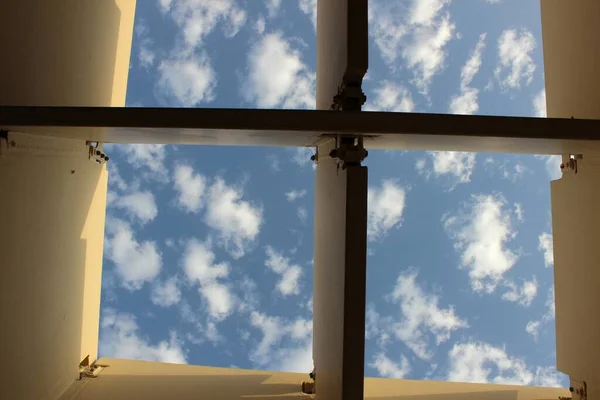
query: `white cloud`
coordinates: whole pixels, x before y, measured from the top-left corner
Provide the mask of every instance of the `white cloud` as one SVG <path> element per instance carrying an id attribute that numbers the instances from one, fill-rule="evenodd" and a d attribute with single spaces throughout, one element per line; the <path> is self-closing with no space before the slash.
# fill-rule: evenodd
<path id="1" fill-rule="evenodd" d="M 269 246 L 265 249 L 267 257 L 265 261 L 265 265 L 281 277 L 277 285 L 277 290 L 284 296 L 300 294 L 300 283 L 299 281 L 302 275 L 302 268 L 296 264 L 292 264 L 290 260 Z"/>
<path id="2" fill-rule="evenodd" d="M 534 114 L 535 117 L 545 118 L 547 117 L 546 102 L 546 93 L 545 89 L 542 89 L 534 98 L 533 100 Z"/>
<path id="3" fill-rule="evenodd" d="M 316 32 L 317 24 L 317 0 L 299 0 L 298 4 L 301 11 L 305 13 L 311 20 L 312 24 Z"/>
<path id="4" fill-rule="evenodd" d="M 261 16 L 259 16 L 256 21 L 254 28 L 256 32 L 262 35 L 264 32 L 266 27 L 266 23 L 265 19 Z"/>
<path id="5" fill-rule="evenodd" d="M 449 362 L 450 366 L 447 378 L 449 381 L 464 382 L 522 385 L 551 386 L 560 386 L 560 374 L 552 367 L 536 367 L 535 372 L 528 367 L 523 359 L 508 355 L 505 349 L 481 342 L 455 344 L 449 353 Z"/>
<path id="6" fill-rule="evenodd" d="M 250 353 L 250 359 L 259 366 L 274 370 L 292 372 L 309 372 L 313 369 L 312 354 L 312 321 L 299 318 L 293 321 L 284 320 L 278 317 L 272 317 L 255 311 L 250 314 L 250 322 L 253 327 L 262 331 L 263 337 L 254 350 Z"/>
<path id="7" fill-rule="evenodd" d="M 529 334 L 537 341 L 539 334 L 540 326 L 541 322 L 539 321 L 529 321 L 526 326 L 525 331 Z"/>
<path id="8" fill-rule="evenodd" d="M 368 101 L 364 108 L 364 111 L 377 111 L 400 112 L 412 112 L 415 106 L 410 91 L 403 86 L 399 85 L 387 80 L 385 80 L 380 82 L 378 86 L 373 90 L 374 94 L 374 101 Z M 371 95 L 367 97 L 370 99 Z"/>
<path id="9" fill-rule="evenodd" d="M 534 276 L 533 280 L 528 281 L 524 281 L 521 287 L 520 287 L 513 282 L 509 281 L 504 282 L 504 286 L 509 290 L 502 295 L 502 299 L 507 301 L 516 302 L 525 307 L 528 307 L 536 296 L 537 294 L 537 281 Z"/>
<path id="10" fill-rule="evenodd" d="M 156 243 L 151 241 L 138 242 L 135 238 L 134 233 L 129 224 L 124 221 L 114 218 L 108 217 L 106 223 L 106 234 L 104 250 L 106 257 L 115 264 L 116 269 L 116 273 L 121 280 L 124 287 L 131 290 L 137 290 L 141 288 L 145 282 L 150 282 L 156 278 L 161 268 L 161 255 L 158 250 Z"/>
<path id="11" fill-rule="evenodd" d="M 367 232 L 369 240 L 373 241 L 382 238 L 390 229 L 401 226 L 402 216 L 404 210 L 406 193 L 404 189 L 391 180 L 384 180 L 380 187 L 370 187 L 368 190 L 368 223 Z"/>
<path id="12" fill-rule="evenodd" d="M 536 42 L 534 36 L 530 31 L 523 29 L 519 32 L 514 29 L 508 29 L 503 31 L 498 40 L 498 53 L 499 63 L 495 70 L 495 76 L 503 89 L 520 89 L 522 83 L 529 85 L 533 79 L 536 66 L 531 54 L 536 47 Z"/>
<path id="13" fill-rule="evenodd" d="M 111 160 L 107 165 L 108 173 L 108 183 L 110 191 L 114 189 L 121 191 L 127 190 L 128 185 L 121 176 L 116 162 Z"/>
<path id="14" fill-rule="evenodd" d="M 111 205 L 111 206 L 123 209 L 131 217 L 138 220 L 140 223 L 144 224 L 151 221 L 156 217 L 158 212 L 154 196 L 150 191 L 136 191 L 120 196 L 116 196 Z"/>
<path id="15" fill-rule="evenodd" d="M 538 249 L 543 252 L 544 259 L 544 263 L 546 267 L 550 267 L 554 264 L 553 249 L 553 238 L 551 233 L 543 233 L 539 235 L 538 240 L 539 242 Z"/>
<path id="16" fill-rule="evenodd" d="M 307 222 L 308 214 L 308 213 L 305 207 L 301 206 L 297 208 L 297 215 L 301 222 L 304 224 Z"/>
<path id="17" fill-rule="evenodd" d="M 229 265 L 226 263 L 215 263 L 215 255 L 209 248 L 208 244 L 201 243 L 193 239 L 188 241 L 184 256 L 184 269 L 188 280 L 199 284 L 199 291 L 207 305 L 208 311 L 212 318 L 217 320 L 221 320 L 229 316 L 233 310 L 236 300 L 228 285 L 220 280 L 227 278 L 229 274 Z"/>
<path id="18" fill-rule="evenodd" d="M 178 195 L 177 200 L 180 207 L 187 212 L 196 213 L 204 206 L 203 199 L 207 184 L 206 179 L 200 174 L 195 173 L 192 167 L 188 165 L 176 165 L 174 172 L 174 188 Z"/>
<path id="19" fill-rule="evenodd" d="M 209 57 L 204 53 L 197 54 L 193 52 L 184 51 L 179 53 L 175 52 L 171 57 L 161 61 L 158 67 L 159 77 L 156 86 L 159 92 L 159 97 L 164 97 L 167 103 L 173 103 L 185 107 L 190 107 L 205 103 L 211 102 L 215 97 L 215 90 L 217 82 L 217 75 L 213 69 Z"/>
<path id="20" fill-rule="evenodd" d="M 549 176 L 550 180 L 556 180 L 562 178 L 562 172 L 560 166 L 562 163 L 562 156 L 558 155 L 544 155 L 535 157 L 544 160 L 546 169 Z"/>
<path id="21" fill-rule="evenodd" d="M 534 340 L 537 340 L 541 328 L 541 324 L 544 323 L 544 324 L 554 320 L 555 316 L 555 298 L 554 287 L 550 287 L 548 291 L 548 296 L 545 305 L 547 308 L 547 310 L 541 318 L 541 320 L 535 320 L 529 321 L 526 327 L 526 331 L 533 336 Z"/>
<path id="22" fill-rule="evenodd" d="M 158 144 L 108 144 L 103 147 L 107 150 L 115 150 L 125 155 L 128 163 L 136 169 L 143 170 L 143 178 L 156 180 L 160 182 L 166 182 L 168 179 L 168 171 L 165 165 L 166 153 L 166 146 Z"/>
<path id="23" fill-rule="evenodd" d="M 547 300 L 545 304 L 548 309 L 547 313 L 545 314 L 544 319 L 549 320 L 553 320 L 555 317 L 555 292 L 554 287 L 550 287 Z"/>
<path id="24" fill-rule="evenodd" d="M 519 222 L 524 222 L 524 211 L 522 205 L 519 203 L 514 203 L 514 212 L 516 217 Z"/>
<path id="25" fill-rule="evenodd" d="M 292 190 L 290 191 L 285 193 L 285 195 L 288 201 L 292 202 L 296 200 L 297 199 L 303 198 L 306 194 L 306 190 Z"/>
<path id="26" fill-rule="evenodd" d="M 139 20 L 141 21 L 136 21 L 135 28 L 135 34 L 138 40 L 138 60 L 141 67 L 147 69 L 152 66 L 153 66 L 156 58 L 155 52 L 152 48 L 153 42 L 149 36 L 149 30 L 148 26 L 144 20 Z"/>
<path id="27" fill-rule="evenodd" d="M 276 17 L 279 12 L 279 11 L 281 4 L 281 0 L 266 0 L 265 3 L 266 9 L 267 7 L 268 14 L 270 18 Z"/>
<path id="28" fill-rule="evenodd" d="M 243 86 L 243 94 L 247 101 L 255 103 L 259 108 L 315 108 L 315 83 L 316 75 L 303 63 L 301 52 L 293 48 L 291 42 L 285 39 L 280 31 L 264 35 L 251 49 L 248 54 L 248 63 L 249 75 Z"/>
<path id="29" fill-rule="evenodd" d="M 470 182 L 473 171 L 476 164 L 476 153 L 447 151 L 433 151 L 428 153 L 430 156 L 433 164 L 432 168 L 426 168 L 427 162 L 423 159 L 417 161 L 416 168 L 419 173 L 429 178 L 432 174 L 438 178 L 444 176 L 449 178 L 450 185 L 449 190 L 453 190 L 458 184 L 466 183 Z"/>
<path id="30" fill-rule="evenodd" d="M 398 323 L 394 324 L 392 328 L 396 337 L 403 341 L 420 359 L 429 360 L 434 355 L 429 348 L 429 335 L 434 336 L 437 346 L 450 338 L 451 333 L 459 329 L 468 327 L 468 323 L 457 315 L 453 307 L 443 308 L 438 307 L 439 299 L 436 295 L 425 293 L 415 280 L 419 274 L 415 271 L 410 270 L 399 275 L 393 291 L 389 296 L 392 301 L 399 304 L 403 319 Z"/>
<path id="31" fill-rule="evenodd" d="M 155 345 L 150 344 L 146 338 L 140 336 L 139 329 L 135 319 L 131 314 L 118 312 L 113 309 L 104 309 L 102 315 L 100 332 L 99 353 L 101 357 L 109 357 L 150 361 L 186 364 L 185 352 L 175 333 L 172 332 L 168 341 L 162 341 Z"/>
<path id="32" fill-rule="evenodd" d="M 392 2 L 388 1 L 370 2 L 369 15 L 369 22 L 371 33 L 384 61 L 391 67 L 395 68 L 397 58 L 401 56 L 405 60 L 407 68 L 413 72 L 413 82 L 422 93 L 426 94 L 431 81 L 443 68 L 447 53 L 445 49 L 446 45 L 454 35 L 455 25 L 451 20 L 449 12 L 446 8 L 450 4 L 450 0 L 411 0 L 408 7 L 405 2 Z"/>
<path id="33" fill-rule="evenodd" d="M 236 35 L 246 22 L 246 14 L 244 10 L 238 7 L 235 0 L 221 0 L 217 1 L 203 0 L 196 0 L 192 1 L 184 0 L 160 0 L 160 7 L 163 13 L 170 15 L 179 28 L 184 41 L 186 48 L 193 48 L 202 44 L 203 39 L 211 33 L 219 23 L 223 23 L 223 32 L 226 37 L 232 37 Z"/>
<path id="34" fill-rule="evenodd" d="M 292 157 L 292 162 L 297 165 L 303 167 L 308 165 L 312 165 L 314 171 L 316 168 L 316 164 L 311 159 L 311 158 L 315 152 L 315 149 L 311 147 L 296 147 L 298 148 L 293 148 L 294 154 Z"/>
<path id="35" fill-rule="evenodd" d="M 475 76 L 480 70 L 482 62 L 482 53 L 485 46 L 486 34 L 481 34 L 478 42 L 470 57 L 462 68 L 461 74 L 460 93 L 451 98 L 449 106 L 449 112 L 453 114 L 474 114 L 479 110 L 478 99 L 479 90 L 471 87 L 470 86 Z"/>
<path id="36" fill-rule="evenodd" d="M 227 185 L 222 178 L 216 178 L 209 191 L 207 211 L 205 217 L 205 221 L 208 226 L 218 231 L 221 243 L 234 259 L 240 258 L 248 251 L 248 247 L 252 244 L 259 234 L 263 216 L 262 209 L 243 199 L 243 191 L 239 188 Z"/>
<path id="37" fill-rule="evenodd" d="M 464 211 L 454 216 L 445 216 L 443 220 L 445 228 L 449 234 L 455 241 L 454 247 L 461 252 L 461 267 L 468 270 L 473 290 L 492 293 L 503 279 L 503 275 L 513 267 L 518 259 L 518 255 L 507 247 L 507 242 L 515 236 L 516 232 L 511 223 L 512 212 L 506 208 L 506 201 L 501 195 L 472 195 L 471 201 L 464 204 Z"/>
<path id="38" fill-rule="evenodd" d="M 379 376 L 387 378 L 402 379 L 411 371 L 410 365 L 408 360 L 405 356 L 401 356 L 400 365 L 394 362 L 390 359 L 383 353 L 378 353 L 373 360 L 369 365 L 372 368 L 376 369 L 379 375 Z"/>
<path id="39" fill-rule="evenodd" d="M 172 277 L 167 280 L 163 282 L 155 284 L 153 288 L 151 295 L 151 300 L 153 304 L 163 307 L 168 307 L 178 303 L 181 299 L 181 292 L 178 286 L 178 281 L 176 277 Z"/>

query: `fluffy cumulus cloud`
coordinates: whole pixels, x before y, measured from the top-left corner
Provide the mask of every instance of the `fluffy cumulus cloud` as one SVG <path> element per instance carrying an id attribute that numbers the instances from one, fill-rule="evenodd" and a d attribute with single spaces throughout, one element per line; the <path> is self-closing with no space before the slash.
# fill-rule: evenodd
<path id="1" fill-rule="evenodd" d="M 317 22 L 317 0 L 298 0 L 298 5 L 301 11 L 307 15 L 310 19 L 316 32 Z"/>
<path id="2" fill-rule="evenodd" d="M 563 375 L 550 367 L 543 367 L 529 368 L 523 359 L 509 355 L 504 348 L 496 347 L 487 343 L 480 342 L 456 343 L 449 353 L 449 361 L 450 367 L 447 377 L 448 381 L 463 382 L 526 385 L 547 386 L 560 387 Z"/>
<path id="3" fill-rule="evenodd" d="M 545 300 L 546 311 L 539 320 L 532 320 L 528 322 L 525 328 L 526 332 L 532 336 L 535 341 L 538 338 L 541 330 L 544 325 L 554 320 L 555 316 L 555 296 L 554 287 L 550 287 L 548 290 L 548 295 L 546 301 Z"/>
<path id="4" fill-rule="evenodd" d="M 105 146 L 106 152 L 115 151 L 123 155 L 128 163 L 135 169 L 140 171 L 143 178 L 150 180 L 154 180 L 165 183 L 168 179 L 168 170 L 165 165 L 167 150 L 165 145 L 155 144 L 110 144 Z"/>
<path id="5" fill-rule="evenodd" d="M 230 315 L 235 307 L 236 299 L 232 292 L 230 285 L 224 281 L 229 277 L 230 270 L 229 266 L 226 262 L 217 263 L 215 259 L 215 255 L 210 249 L 209 244 L 200 242 L 191 238 L 187 243 L 183 260 L 183 265 L 185 273 L 189 281 L 199 285 L 199 292 L 206 303 L 208 312 L 213 319 L 218 320 L 222 320 Z"/>
<path id="6" fill-rule="evenodd" d="M 388 378 L 401 379 L 405 378 L 405 376 L 409 374 L 411 370 L 410 365 L 408 360 L 405 356 L 401 356 L 400 363 L 396 363 L 389 358 L 383 353 L 378 353 L 369 364 L 370 367 L 375 369 L 378 372 L 379 376 Z"/>
<path id="7" fill-rule="evenodd" d="M 396 183 L 390 180 L 384 180 L 380 187 L 370 187 L 368 190 L 368 223 L 367 232 L 369 240 L 373 241 L 382 238 L 390 229 L 401 226 L 402 216 L 404 211 L 406 194 L 404 189 Z"/>
<path id="8" fill-rule="evenodd" d="M 398 58 L 402 58 L 405 62 L 407 68 L 413 72 L 413 82 L 420 92 L 427 93 L 432 80 L 443 68 L 447 56 L 446 45 L 452 39 L 455 29 L 455 25 L 452 21 L 448 10 L 449 0 L 412 0 L 408 2 L 374 1 L 369 3 L 369 22 L 371 33 L 384 61 L 392 68 L 396 68 Z"/>
<path id="9" fill-rule="evenodd" d="M 551 267 L 554 263 L 553 242 L 553 238 L 551 233 L 545 233 L 540 234 L 538 238 L 538 248 L 543 254 L 545 267 Z"/>
<path id="10" fill-rule="evenodd" d="M 508 247 L 509 242 L 516 234 L 514 227 L 512 210 L 508 208 L 506 200 L 500 195 L 472 195 L 471 200 L 463 205 L 463 209 L 455 215 L 446 215 L 443 219 L 445 229 L 454 240 L 454 246 L 460 253 L 460 261 L 461 267 L 468 270 L 473 290 L 492 293 L 504 278 L 504 274 L 512 268 L 518 259 L 518 255 Z"/>
<path id="11" fill-rule="evenodd" d="M 158 212 L 154 196 L 150 191 L 138 191 L 140 190 L 115 197 L 111 203 L 111 206 L 122 209 L 133 219 L 143 224 L 153 220 L 157 216 Z"/>
<path id="12" fill-rule="evenodd" d="M 243 86 L 243 94 L 247 101 L 251 102 L 262 108 L 315 108 L 315 83 L 316 75 L 303 63 L 301 52 L 293 47 L 292 42 L 286 39 L 281 32 L 274 32 L 265 35 L 253 45 L 248 55 L 248 73 L 247 82 Z"/>
<path id="13" fill-rule="evenodd" d="M 278 317 L 270 316 L 260 312 L 254 311 L 250 314 L 250 324 L 256 329 L 260 330 L 263 337 L 251 353 L 250 358 L 258 367 L 289 372 L 301 372 L 305 373 L 311 371 L 313 367 L 312 352 L 312 334 L 313 328 L 312 321 L 301 318 L 293 320 L 288 320 Z"/>
<path id="14" fill-rule="evenodd" d="M 435 339 L 436 346 L 448 340 L 453 332 L 459 329 L 468 327 L 467 321 L 459 317 L 452 306 L 445 308 L 439 306 L 439 297 L 433 294 L 426 293 L 416 282 L 418 274 L 416 270 L 410 270 L 399 275 L 394 289 L 390 295 L 390 300 L 399 305 L 402 318 L 400 322 L 394 324 L 392 328 L 396 337 L 401 340 L 421 359 L 428 360 L 434 355 L 430 348 L 430 336 Z"/>
<path id="15" fill-rule="evenodd" d="M 459 184 L 470 182 L 473 171 L 476 164 L 476 153 L 447 151 L 436 151 L 432 152 L 428 152 L 431 162 L 430 166 L 427 159 L 422 159 L 418 160 L 415 166 L 416 170 L 422 175 L 429 179 L 432 175 L 438 178 L 443 177 L 448 179 L 449 190 L 453 190 Z"/>
<path id="16" fill-rule="evenodd" d="M 485 45 L 486 35 L 485 33 L 480 35 L 479 40 L 476 45 L 469 58 L 463 67 L 461 72 L 460 93 L 451 98 L 449 106 L 449 112 L 453 114 L 474 114 L 479 110 L 478 99 L 479 90 L 470 86 L 475 76 L 480 70 L 482 62 L 482 55 Z"/>
<path id="17" fill-rule="evenodd" d="M 181 299 L 181 292 L 178 285 L 178 281 L 176 277 L 171 277 L 165 281 L 155 284 L 152 290 L 151 297 L 151 301 L 156 305 L 163 307 L 168 307 L 178 303 Z"/>
<path id="18" fill-rule="evenodd" d="M 532 33 L 525 29 L 518 31 L 514 29 L 508 29 L 503 31 L 498 40 L 498 65 L 495 70 L 495 76 L 503 89 L 520 89 L 523 84 L 528 85 L 532 82 L 536 68 L 535 62 L 532 57 L 532 53 L 536 47 L 536 41 Z"/>
<path id="19" fill-rule="evenodd" d="M 534 279 L 527 281 L 526 279 L 520 286 L 510 281 L 505 282 L 504 285 L 508 290 L 502 295 L 502 299 L 507 301 L 516 302 L 524 307 L 528 307 L 536 296 L 537 292 L 538 285 L 537 281 L 534 276 Z"/>
<path id="20" fill-rule="evenodd" d="M 209 190 L 208 197 L 208 204 L 205 219 L 206 224 L 218 232 L 221 243 L 234 258 L 239 258 L 243 256 L 259 234 L 262 223 L 263 215 L 262 209 L 243 199 L 243 191 L 239 188 L 227 185 L 222 178 L 217 177 Z"/>
<path id="21" fill-rule="evenodd" d="M 158 68 L 159 78 L 156 83 L 157 97 L 167 104 L 188 107 L 212 101 L 215 97 L 215 90 L 217 82 L 217 75 L 212 66 L 212 61 L 202 47 L 204 39 L 220 24 L 225 37 L 234 37 L 246 22 L 246 12 L 238 6 L 235 0 L 210 1 L 202 0 L 195 1 L 181 0 L 159 0 L 159 7 L 163 13 L 171 18 L 178 28 L 177 44 L 167 57 L 158 62 Z"/>
<path id="22" fill-rule="evenodd" d="M 306 194 L 306 190 L 292 190 L 290 191 L 285 193 L 285 195 L 288 201 L 292 202 L 296 200 L 297 199 L 303 198 Z"/>
<path id="23" fill-rule="evenodd" d="M 191 166 L 179 164 L 174 168 L 174 187 L 177 194 L 177 203 L 185 212 L 196 213 L 204 206 L 204 196 L 207 184 L 205 177 L 195 172 Z"/>
<path id="24" fill-rule="evenodd" d="M 157 96 L 161 100 L 168 105 L 188 107 L 210 102 L 215 99 L 215 90 L 217 82 L 216 74 L 206 53 L 202 52 L 183 51 L 177 53 L 166 59 L 162 60 L 158 66 L 158 71 L 160 76 L 156 84 Z"/>
<path id="25" fill-rule="evenodd" d="M 280 278 L 276 286 L 277 289 L 282 296 L 296 295 L 300 293 L 300 283 L 299 281 L 302 275 L 302 268 L 298 265 L 291 263 L 291 261 L 269 246 L 265 249 L 267 257 L 264 264 L 272 271 L 280 276 Z"/>
<path id="26" fill-rule="evenodd" d="M 114 263 L 116 275 L 120 278 L 122 286 L 131 290 L 137 290 L 141 288 L 145 282 L 150 282 L 154 280 L 160 272 L 162 259 L 158 248 L 155 242 L 151 241 L 138 241 L 135 237 L 135 233 L 127 222 L 115 218 L 109 217 L 106 223 L 106 235 L 104 247 L 105 257 Z"/>
<path id="27" fill-rule="evenodd" d="M 238 6 L 236 0 L 222 0 L 218 1 L 202 0 L 159 0 L 159 7 L 165 15 L 169 15 L 179 28 L 181 35 L 186 47 L 194 48 L 201 45 L 203 40 L 207 36 L 216 28 L 218 24 L 222 24 L 223 33 L 227 37 L 235 36 L 246 22 L 246 14 L 244 10 Z"/>
<path id="28" fill-rule="evenodd" d="M 367 96 L 368 101 L 364 108 L 365 111 L 407 112 L 413 112 L 415 105 L 409 90 L 403 86 L 384 79 L 373 90 L 373 96 Z M 372 101 L 370 97 L 374 97 Z"/>
<path id="29" fill-rule="evenodd" d="M 99 355 L 102 357 L 109 357 L 183 364 L 186 364 L 186 356 L 181 342 L 173 331 L 168 341 L 164 340 L 156 344 L 151 344 L 145 337 L 141 336 L 135 317 L 127 313 L 118 312 L 113 309 L 103 309 L 100 330 Z"/>

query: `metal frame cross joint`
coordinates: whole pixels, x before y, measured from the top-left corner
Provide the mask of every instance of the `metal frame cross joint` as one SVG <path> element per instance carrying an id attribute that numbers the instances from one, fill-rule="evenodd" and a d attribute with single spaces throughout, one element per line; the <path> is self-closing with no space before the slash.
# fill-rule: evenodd
<path id="1" fill-rule="evenodd" d="M 360 111 L 363 104 L 365 104 L 367 97 L 363 92 L 360 83 L 356 84 L 357 83 L 344 82 L 338 89 L 338 93 L 334 96 L 332 106 L 331 104 L 331 109 L 335 111 Z"/>
<path id="2" fill-rule="evenodd" d="M 335 148 L 330 151 L 329 156 L 337 160 L 343 169 L 349 166 L 360 166 L 362 162 L 368 156 L 368 152 L 364 147 L 362 136 L 352 137 L 354 136 L 342 136 L 340 137 L 336 137 L 336 143 Z"/>

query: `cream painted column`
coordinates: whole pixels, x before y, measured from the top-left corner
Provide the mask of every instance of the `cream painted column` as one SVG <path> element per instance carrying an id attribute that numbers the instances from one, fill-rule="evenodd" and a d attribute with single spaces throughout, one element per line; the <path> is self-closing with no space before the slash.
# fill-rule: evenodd
<path id="1" fill-rule="evenodd" d="M 87 355 L 93 362 L 97 357 L 100 294 L 107 183 L 106 167 L 89 160 L 85 138 L 70 140 L 8 132 L 0 132 L 0 207 L 4 215 L 0 222 L 0 317 L 6 328 L 0 332 L 0 354 L 5 367 L 0 375 L 0 398 L 23 399 L 55 399 L 78 378 L 78 364 Z M 10 0 L 0 2 L 2 64 L 0 78 L 0 105 L 41 106 L 124 106 L 135 13 L 135 0 Z"/>
<path id="2" fill-rule="evenodd" d="M 577 160 L 577 172 L 572 168 L 565 168 L 561 179 L 551 182 L 555 285 L 557 368 L 570 376 L 574 390 L 583 381 L 587 383 L 589 399 L 600 398 L 600 348 L 598 341 L 600 326 L 597 316 L 600 305 L 600 157 L 591 150 L 582 152 L 583 159 Z M 548 117 L 600 119 L 600 3 L 596 0 L 541 0 L 545 76 Z M 569 154 L 564 154 L 563 159 L 565 164 L 569 164 Z M 579 398 L 575 391 L 572 398 Z"/>
<path id="3" fill-rule="evenodd" d="M 318 399 L 331 400 L 362 400 L 364 391 L 365 292 L 366 286 L 367 168 L 356 163 L 344 169 L 329 153 L 335 148 L 334 139 L 323 139 L 318 148 L 317 168 L 315 183 L 314 262 L 314 303 L 313 322 L 314 330 L 313 357 L 316 370 L 316 395 Z M 360 89 L 368 64 L 368 17 L 366 0 L 319 0 L 317 14 L 317 108 L 329 110 L 340 89 L 350 88 L 345 94 L 352 98 Z M 355 101 L 350 101 L 352 108 L 360 110 Z"/>

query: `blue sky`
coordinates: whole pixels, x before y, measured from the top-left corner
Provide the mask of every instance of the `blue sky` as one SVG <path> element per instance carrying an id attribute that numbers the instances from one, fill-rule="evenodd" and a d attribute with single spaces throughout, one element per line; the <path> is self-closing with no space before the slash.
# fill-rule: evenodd
<path id="1" fill-rule="evenodd" d="M 311 149 L 142 145 L 106 145 L 110 160 L 99 354 L 106 356 L 217 366 L 307 372 L 312 369 L 312 278 L 314 167 L 310 161 Z M 565 376 L 555 371 L 553 271 L 549 181 L 560 177 L 559 157 L 481 153 L 371 151 L 365 163 L 369 168 L 369 198 L 366 348 L 366 376 L 540 385 L 566 385 Z M 370 67 L 363 87 L 368 97 L 366 110 L 529 116 L 546 117 L 539 2 L 500 0 L 375 0 L 370 3 Z M 131 106 L 264 108 L 315 108 L 315 0 L 155 0 L 138 2 L 126 105 Z"/>

